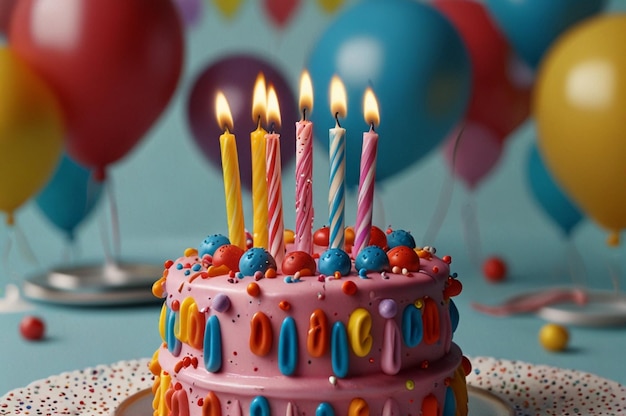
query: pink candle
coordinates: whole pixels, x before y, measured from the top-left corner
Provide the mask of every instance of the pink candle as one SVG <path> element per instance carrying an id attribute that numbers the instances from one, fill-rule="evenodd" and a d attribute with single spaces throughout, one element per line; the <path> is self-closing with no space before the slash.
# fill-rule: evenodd
<path id="1" fill-rule="evenodd" d="M 364 98 L 364 112 L 365 120 L 370 126 L 370 131 L 363 133 L 363 142 L 360 169 L 360 176 L 357 205 L 357 214 L 355 226 L 355 240 L 353 248 L 353 256 L 356 257 L 360 251 L 369 244 L 371 230 L 374 195 L 374 191 L 378 135 L 374 130 L 375 125 L 379 124 L 379 115 L 377 102 L 372 90 L 368 88 L 365 93 Z"/>
<path id="2" fill-rule="evenodd" d="M 300 86 L 300 107 L 302 110 L 302 119 L 296 123 L 296 207 L 295 249 L 312 254 L 312 240 L 313 218 L 314 214 L 313 207 L 312 185 L 313 165 L 313 123 L 306 119 L 306 110 L 312 111 L 313 99 L 311 81 L 308 72 L 304 71 L 302 75 Z"/>
<path id="3" fill-rule="evenodd" d="M 280 135 L 275 132 L 275 128 L 280 125 L 280 116 L 277 97 L 273 86 L 270 86 L 268 92 L 268 99 L 267 110 L 271 133 L 266 135 L 266 175 L 268 194 L 268 251 L 274 258 L 280 271 L 285 252 L 282 195 L 281 168 L 280 141 Z"/>

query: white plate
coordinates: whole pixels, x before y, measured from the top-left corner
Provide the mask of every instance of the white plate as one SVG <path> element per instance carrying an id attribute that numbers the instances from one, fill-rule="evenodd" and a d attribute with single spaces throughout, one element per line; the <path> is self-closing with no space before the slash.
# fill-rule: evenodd
<path id="1" fill-rule="evenodd" d="M 470 416 L 481 415 L 485 416 L 513 414 L 517 416 L 544 415 L 575 415 L 582 414 L 605 415 L 626 415 L 626 388 L 618 383 L 588 373 L 517 361 L 502 360 L 486 357 L 475 357 L 471 359 L 473 369 L 467 379 L 470 389 Z M 149 358 L 139 360 L 125 361 L 64 373 L 34 382 L 25 387 L 11 391 L 0 398 L 0 415 L 68 414 L 73 415 L 115 415 L 116 410 L 120 409 L 128 414 L 128 408 L 120 407 L 127 397 L 151 388 L 153 377 L 148 368 Z M 125 405 L 140 410 L 151 407 L 145 404 L 148 396 L 139 396 Z M 479 389 L 477 394 L 472 387 Z"/>
<path id="2" fill-rule="evenodd" d="M 485 390 L 468 385 L 469 411 L 469 415 L 490 416 L 513 416 L 514 412 L 511 406 L 505 401 L 491 393 Z M 153 412 L 152 407 L 152 401 L 153 397 L 151 389 L 147 389 L 134 394 L 126 399 L 118 408 L 113 416 L 152 416 Z"/>

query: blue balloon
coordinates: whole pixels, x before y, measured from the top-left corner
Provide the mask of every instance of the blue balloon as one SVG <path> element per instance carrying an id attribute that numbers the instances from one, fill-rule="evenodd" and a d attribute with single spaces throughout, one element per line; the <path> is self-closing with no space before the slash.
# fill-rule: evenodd
<path id="1" fill-rule="evenodd" d="M 583 219 L 583 215 L 579 209 L 574 205 L 555 182 L 544 164 L 536 144 L 533 144 L 529 152 L 527 162 L 527 168 L 528 182 L 533 196 L 546 213 L 562 231 L 567 237 L 571 233 L 575 226 Z"/>
<path id="2" fill-rule="evenodd" d="M 95 206 L 102 192 L 102 183 L 95 181 L 90 170 L 76 163 L 64 154 L 54 174 L 43 190 L 38 194 L 35 200 L 36 204 L 48 220 L 58 228 L 66 233 L 69 239 L 73 240 L 76 227 L 85 219 Z"/>
<path id="3" fill-rule="evenodd" d="M 371 0 L 358 3 L 335 19 L 317 42 L 308 60 L 308 67 L 316 96 L 314 111 L 315 115 L 315 137 L 327 150 L 329 146 L 329 128 L 334 127 L 334 116 L 331 111 L 328 92 L 332 76 L 336 74 L 342 79 L 347 91 L 347 117 L 338 121 L 346 130 L 346 184 L 350 187 L 358 185 L 363 131 L 370 129 L 364 120 L 362 102 L 366 87 L 371 86 L 377 97 L 380 111 L 380 126 L 376 130 L 379 134 L 376 179 L 382 181 L 410 166 L 436 147 L 463 116 L 469 100 L 471 85 L 471 65 L 469 55 L 461 38 L 450 22 L 431 6 L 412 0 L 399 0 L 389 1 Z"/>
<path id="4" fill-rule="evenodd" d="M 497 24 L 518 54 L 533 68 L 537 68 L 544 54 L 558 37 L 570 27 L 578 22 L 599 12 L 604 8 L 606 0 L 486 0 L 487 8 Z"/>

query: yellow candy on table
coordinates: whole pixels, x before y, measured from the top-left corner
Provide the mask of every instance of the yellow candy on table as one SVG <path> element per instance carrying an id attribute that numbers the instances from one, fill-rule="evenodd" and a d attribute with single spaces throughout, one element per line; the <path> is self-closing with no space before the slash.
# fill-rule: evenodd
<path id="1" fill-rule="evenodd" d="M 541 344 L 546 350 L 556 352 L 566 350 L 569 339 L 569 331 L 564 326 L 556 324 L 550 323 L 545 325 L 540 329 L 539 336 L 539 340 Z"/>

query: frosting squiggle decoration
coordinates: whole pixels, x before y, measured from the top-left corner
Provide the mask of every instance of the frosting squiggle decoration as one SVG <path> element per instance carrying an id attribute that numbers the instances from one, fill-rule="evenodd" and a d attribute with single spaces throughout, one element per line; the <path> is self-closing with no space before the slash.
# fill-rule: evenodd
<path id="1" fill-rule="evenodd" d="M 176 336 L 181 342 L 190 344 L 193 348 L 202 349 L 203 344 L 205 321 L 205 316 L 199 312 L 195 300 L 191 297 L 187 297 L 182 302 L 179 313 L 180 321 L 177 327 Z"/>
<path id="2" fill-rule="evenodd" d="M 214 392 L 210 391 L 205 397 L 202 406 L 202 416 L 222 416 L 221 408 L 221 404 L 217 396 Z"/>
<path id="3" fill-rule="evenodd" d="M 310 315 L 309 328 L 307 335 L 307 352 L 313 357 L 321 357 L 327 352 L 330 341 L 330 332 L 328 320 L 325 313 L 322 309 L 317 309 Z"/>
<path id="4" fill-rule="evenodd" d="M 205 368 L 210 372 L 217 372 L 221 369 L 222 361 L 222 348 L 221 329 L 217 316 L 212 316 L 207 320 L 204 341 L 204 360 Z"/>
<path id="5" fill-rule="evenodd" d="M 175 333 L 175 329 L 177 318 L 178 313 L 171 311 L 168 307 L 167 314 L 166 337 L 166 341 L 168 349 L 173 355 L 177 357 L 180 353 L 182 348 L 182 343 L 176 338 Z"/>
<path id="6" fill-rule="evenodd" d="M 154 410 L 154 416 L 167 416 L 169 411 L 167 407 L 166 400 L 166 395 L 169 390 L 169 388 L 171 381 L 171 376 L 165 372 L 161 371 L 159 376 L 155 378 L 152 388 L 152 392 L 154 396 L 152 403 L 152 407 Z"/>
<path id="7" fill-rule="evenodd" d="M 370 416 L 369 406 L 365 400 L 361 398 L 355 398 L 351 400 L 348 411 L 348 416 Z"/>
<path id="8" fill-rule="evenodd" d="M 401 370 L 401 337 L 400 330 L 396 322 L 392 319 L 388 319 L 385 323 L 381 356 L 381 368 L 382 372 L 388 375 L 395 375 Z"/>
<path id="9" fill-rule="evenodd" d="M 250 416 L 270 416 L 270 408 L 268 400 L 262 396 L 256 396 L 252 401 L 250 405 Z"/>
<path id="10" fill-rule="evenodd" d="M 250 325 L 251 328 L 249 342 L 249 346 L 252 353 L 258 356 L 264 356 L 270 353 L 273 343 L 273 332 L 270 319 L 262 312 L 256 312 L 253 316 Z"/>
<path id="11" fill-rule="evenodd" d="M 295 321 L 293 317 L 286 317 L 282 323 L 279 337 L 278 352 L 278 363 L 279 369 L 283 375 L 291 376 L 295 372 L 298 360 L 298 341 Z"/>
<path id="12" fill-rule="evenodd" d="M 180 388 L 178 383 L 175 387 L 171 385 L 166 396 L 166 400 L 169 405 L 170 412 L 169 414 L 173 416 L 189 416 L 189 405 L 186 391 Z"/>
<path id="13" fill-rule="evenodd" d="M 328 403 L 327 402 L 323 402 L 317 407 L 316 411 L 315 416 L 335 416 L 335 413 L 333 407 Z"/>
<path id="14" fill-rule="evenodd" d="M 366 356 L 370 351 L 372 347 L 373 341 L 371 334 L 372 323 L 372 319 L 369 311 L 363 308 L 357 308 L 350 316 L 348 323 L 348 335 L 351 347 L 355 354 L 360 357 Z"/>
<path id="15" fill-rule="evenodd" d="M 385 403 L 382 410 L 381 416 L 396 416 L 400 414 L 400 410 L 399 405 L 396 400 L 392 398 L 388 398 Z"/>
<path id="16" fill-rule="evenodd" d="M 443 416 L 456 416 L 456 401 L 453 389 L 449 385 L 446 389 L 444 401 L 444 407 Z"/>
<path id="17" fill-rule="evenodd" d="M 439 313 L 438 309 L 437 304 L 432 298 L 426 298 L 424 302 L 424 310 L 422 315 L 424 328 L 424 342 L 429 345 L 435 343 L 439 340 L 440 336 L 440 324 Z"/>
<path id="18" fill-rule="evenodd" d="M 431 393 L 424 398 L 422 403 L 421 410 L 423 416 L 439 416 L 439 405 L 435 396 Z"/>
<path id="19" fill-rule="evenodd" d="M 345 326 L 340 320 L 333 325 L 331 343 L 331 361 L 334 374 L 338 377 L 342 378 L 347 376 L 349 368 L 349 357 L 348 340 Z"/>
<path id="20" fill-rule="evenodd" d="M 402 319 L 402 331 L 405 344 L 409 347 L 415 347 L 422 341 L 423 334 L 422 311 L 413 304 L 409 304 L 404 308 Z"/>

